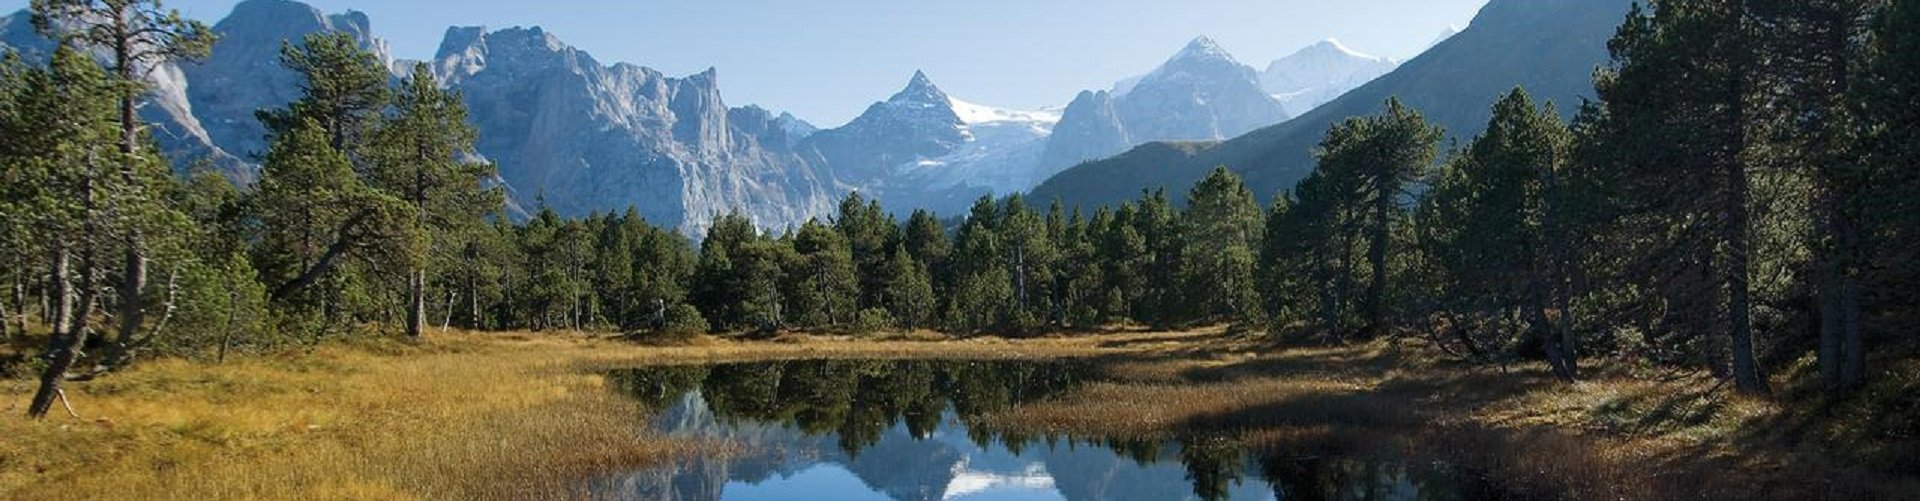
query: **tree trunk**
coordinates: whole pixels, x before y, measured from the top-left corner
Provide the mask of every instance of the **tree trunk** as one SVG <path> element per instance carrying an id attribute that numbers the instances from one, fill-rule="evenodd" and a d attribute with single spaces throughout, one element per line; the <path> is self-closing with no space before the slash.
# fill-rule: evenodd
<path id="1" fill-rule="evenodd" d="M 1544 260 L 1535 277 L 1536 286 L 1542 287 L 1547 300 L 1537 307 L 1550 307 L 1558 311 L 1554 318 L 1550 318 L 1541 310 L 1539 320 L 1545 322 L 1545 337 L 1556 341 L 1548 355 L 1559 357 L 1558 369 L 1563 370 L 1562 380 L 1571 381 L 1578 379 L 1577 344 L 1572 329 L 1571 294 L 1571 261 L 1568 250 L 1568 233 L 1564 225 L 1564 208 L 1558 174 L 1560 160 L 1556 158 L 1552 163 L 1540 167 L 1541 197 L 1543 213 L 1540 234 L 1544 241 Z"/>
<path id="2" fill-rule="evenodd" d="M 271 298 L 277 301 L 283 301 L 318 280 L 330 270 L 336 260 L 347 252 L 356 242 L 351 233 L 360 222 L 372 215 L 366 212 L 361 212 L 349 218 L 341 224 L 335 239 L 315 262 L 307 266 L 298 277 L 274 289 Z"/>
<path id="3" fill-rule="evenodd" d="M 28 410 L 28 416 L 37 419 L 44 417 L 61 391 L 66 371 L 72 366 L 78 354 L 78 346 L 85 341 L 73 337 L 85 334 L 84 317 L 74 314 L 74 305 L 70 272 L 70 255 L 65 238 L 56 238 L 54 244 L 55 249 L 51 282 L 53 290 L 54 316 L 48 351 L 49 365 L 42 373 L 39 386 Z M 68 328 L 77 316 L 80 328 Z"/>
<path id="4" fill-rule="evenodd" d="M 96 249 L 99 230 L 96 225 L 95 214 L 97 210 L 96 183 L 99 176 L 93 156 L 90 152 L 85 164 L 86 172 L 78 191 L 82 204 L 82 227 L 77 244 L 82 245 L 81 274 L 77 304 L 70 302 L 73 295 L 68 280 L 68 245 L 75 243 L 68 234 L 57 235 L 54 239 L 56 249 L 53 281 L 58 308 L 54 330 L 50 336 L 47 356 L 49 364 L 42 374 L 39 386 L 28 410 L 29 418 L 42 419 L 50 409 L 54 399 L 63 394 L 61 387 L 68 372 L 78 359 L 89 332 L 87 325 L 97 294 L 98 268 L 96 260 Z"/>
<path id="5" fill-rule="evenodd" d="M 451 326 L 451 321 L 456 310 L 455 305 L 457 298 L 457 293 L 450 288 L 445 292 L 447 292 L 445 304 L 443 311 L 444 313 L 441 328 L 443 332 L 449 330 Z"/>
<path id="6" fill-rule="evenodd" d="M 1864 384 L 1864 349 L 1860 322 L 1862 285 L 1860 274 L 1863 264 L 1864 242 L 1859 211 L 1855 210 L 1860 184 L 1851 174 L 1855 160 L 1842 154 L 1843 145 L 1837 143 L 1838 114 L 1845 112 L 1843 106 L 1832 104 L 1851 93 L 1849 39 L 1853 33 L 1851 12 L 1841 5 L 1829 5 L 1816 14 L 1820 39 L 1815 64 L 1823 64 L 1825 86 L 1814 91 L 1829 104 L 1819 118 L 1813 146 L 1818 194 L 1815 217 L 1818 239 L 1826 242 L 1825 247 L 1816 247 L 1822 282 L 1818 288 L 1820 327 L 1819 359 L 1823 382 L 1832 390 L 1852 389 Z"/>
<path id="7" fill-rule="evenodd" d="M 1733 377 L 1737 391 L 1749 394 L 1765 394 L 1771 390 L 1755 358 L 1751 328 L 1750 267 L 1751 245 L 1748 208 L 1750 193 L 1750 181 L 1744 156 L 1748 141 L 1746 128 L 1747 58 L 1744 47 L 1734 52 L 1735 63 L 1732 71 L 1727 119 L 1732 141 L 1722 153 L 1721 163 L 1724 195 L 1721 211 L 1724 223 L 1722 229 L 1726 258 L 1720 270 L 1724 286 L 1728 292 L 1728 307 L 1727 316 Z M 1744 41 L 1746 8 L 1744 0 L 1736 0 L 1733 6 L 1735 31 L 1728 35 Z"/>
<path id="8" fill-rule="evenodd" d="M 1572 382 L 1576 380 L 1577 374 L 1571 362 L 1570 350 L 1561 335 L 1560 330 L 1547 313 L 1550 292 L 1543 285 L 1544 281 L 1536 281 L 1532 291 L 1528 295 L 1528 303 L 1525 308 L 1530 328 L 1541 341 L 1547 362 L 1554 375 L 1563 382 Z"/>
<path id="9" fill-rule="evenodd" d="M 425 314 L 425 293 L 424 289 L 425 275 L 424 270 L 417 268 L 408 272 L 406 328 L 406 336 L 417 339 L 423 335 L 423 330 L 426 323 Z"/>
<path id="10" fill-rule="evenodd" d="M 238 308 L 238 298 L 239 294 L 237 284 L 233 284 L 229 276 L 228 284 L 229 292 L 228 297 L 227 314 L 224 322 L 216 359 L 216 363 L 224 363 L 234 332 Z"/>
<path id="11" fill-rule="evenodd" d="M 1391 231 L 1390 216 L 1393 210 L 1393 179 L 1389 173 L 1376 180 L 1375 218 L 1368 250 L 1368 257 L 1372 277 L 1367 289 L 1366 306 L 1368 317 L 1368 333 L 1370 337 L 1378 337 L 1386 334 L 1388 329 L 1384 300 L 1387 276 L 1386 258 Z"/>
<path id="12" fill-rule="evenodd" d="M 119 32 L 115 43 L 116 71 L 125 86 L 119 99 L 121 172 L 122 181 L 129 190 L 139 190 L 138 161 L 139 121 L 136 113 L 140 90 L 136 85 L 140 82 L 134 45 L 138 36 L 126 25 L 127 13 L 116 13 L 115 25 Z M 120 299 L 120 327 L 113 343 L 115 355 L 119 355 L 138 337 L 145 315 L 144 293 L 147 283 L 147 259 L 144 239 L 138 227 L 130 229 L 125 241 L 123 278 L 118 291 Z"/>
<path id="13" fill-rule="evenodd" d="M 15 312 L 17 323 L 17 333 L 22 336 L 27 335 L 29 316 L 27 312 L 28 307 L 26 291 L 25 275 L 28 273 L 29 267 L 21 266 L 16 271 L 15 280 L 12 286 L 12 294 L 18 311 Z"/>
<path id="14" fill-rule="evenodd" d="M 481 312 L 477 289 L 477 271 L 470 270 L 467 276 L 466 286 L 468 318 L 468 324 L 466 327 L 472 329 L 481 329 Z"/>

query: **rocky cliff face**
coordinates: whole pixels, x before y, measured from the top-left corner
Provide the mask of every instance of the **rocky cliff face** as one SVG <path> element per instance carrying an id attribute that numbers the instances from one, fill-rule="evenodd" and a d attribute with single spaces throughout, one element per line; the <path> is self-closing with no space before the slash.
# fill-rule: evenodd
<path id="1" fill-rule="evenodd" d="M 1063 168 L 1088 160 L 1102 158 L 1124 151 L 1134 144 L 1113 103 L 1114 98 L 1111 92 L 1103 91 L 1083 91 L 1068 105 L 1046 146 L 1041 161 L 1042 165 Z"/>
<path id="2" fill-rule="evenodd" d="M 1083 94 L 1067 108 L 1054 138 L 1050 140 L 1043 157 L 1043 168 L 1056 170 L 1123 152 L 1127 148 L 1149 141 L 1219 141 L 1285 120 L 1289 116 L 1281 103 L 1262 89 L 1257 71 L 1239 62 L 1208 37 L 1198 37 L 1154 71 L 1136 80 L 1123 81 L 1113 94 Z"/>
<path id="3" fill-rule="evenodd" d="M 480 136 L 479 153 L 498 164 L 515 207 L 533 208 L 537 199 L 569 217 L 638 207 L 649 220 L 699 234 L 716 215 L 739 209 L 767 227 L 779 227 L 830 211 L 836 191 L 794 148 L 815 128 L 794 117 L 755 108 L 729 109 L 721 97 L 715 71 L 674 79 L 647 68 L 627 64 L 603 65 L 538 28 L 489 31 L 479 28 L 450 28 L 437 56 L 429 62 L 445 84 L 464 93 Z M 280 47 L 315 32 L 339 31 L 353 34 L 389 68 L 406 69 L 409 62 L 393 61 L 384 42 L 373 36 L 370 18 L 359 12 L 329 15 L 292 0 L 246 0 L 212 28 L 222 37 L 207 60 L 160 67 L 152 75 L 148 100 L 141 111 L 161 146 L 181 169 L 206 159 L 237 182 L 249 182 L 258 168 L 248 162 L 266 149 L 265 130 L 255 117 L 256 110 L 283 106 L 300 95 L 300 77 L 278 64 Z M 53 46 L 35 33 L 25 12 L 0 18 L 0 44 L 43 57 Z"/>
<path id="4" fill-rule="evenodd" d="M 463 93 L 480 138 L 476 149 L 498 164 L 503 179 L 524 196 L 533 196 L 561 214 L 575 216 L 637 207 L 648 219 L 693 233 L 701 232 L 718 215 L 738 209 L 764 226 L 777 227 L 830 211 L 835 194 L 830 181 L 794 152 L 795 133 L 807 129 L 789 116 L 782 118 L 757 108 L 730 109 L 723 103 L 715 70 L 674 79 L 648 68 L 627 64 L 604 65 L 537 27 L 487 31 L 480 28 L 451 28 L 432 64 L 444 84 Z"/>

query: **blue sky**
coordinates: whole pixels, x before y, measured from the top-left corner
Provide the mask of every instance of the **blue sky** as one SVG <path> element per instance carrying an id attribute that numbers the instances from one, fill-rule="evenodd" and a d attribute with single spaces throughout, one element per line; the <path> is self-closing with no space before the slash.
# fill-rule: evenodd
<path id="1" fill-rule="evenodd" d="M 1063 105 L 1081 89 L 1105 88 L 1117 80 L 1150 70 L 1197 35 L 1211 36 L 1243 62 L 1257 68 L 1320 39 L 1335 38 L 1361 52 L 1403 59 L 1415 55 L 1449 25 L 1465 26 L 1485 0 L 719 0 L 306 0 L 323 11 L 361 10 L 371 16 L 376 34 L 390 41 L 397 57 L 429 59 L 449 25 L 540 26 L 605 63 L 627 61 L 681 76 L 717 66 L 723 95 L 731 106 L 752 104 L 790 112 L 822 126 L 837 126 L 902 87 L 916 69 L 924 70 L 950 95 L 980 104 L 1025 109 Z M 211 23 L 226 15 L 237 0 L 167 0 L 164 4 Z M 24 8 L 28 0 L 0 0 L 0 12 Z"/>

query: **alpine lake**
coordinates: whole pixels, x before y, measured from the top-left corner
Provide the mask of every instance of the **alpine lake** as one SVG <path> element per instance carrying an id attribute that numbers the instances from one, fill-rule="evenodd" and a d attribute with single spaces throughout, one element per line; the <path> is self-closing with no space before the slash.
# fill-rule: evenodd
<path id="1" fill-rule="evenodd" d="M 703 500 L 1108 500 L 1477 499 L 1501 496 L 1481 474 L 1442 462 L 1379 453 L 1263 454 L 1231 441 L 1229 430 L 1157 438 L 1078 436 L 993 429 L 981 416 L 1055 397 L 1106 377 L 1096 360 L 1064 359 L 1044 361 L 808 360 L 642 367 L 611 372 L 612 385 L 654 410 L 649 425 L 659 434 L 713 444 L 710 450 L 654 468 L 609 474 L 589 480 L 588 490 L 595 498 Z"/>

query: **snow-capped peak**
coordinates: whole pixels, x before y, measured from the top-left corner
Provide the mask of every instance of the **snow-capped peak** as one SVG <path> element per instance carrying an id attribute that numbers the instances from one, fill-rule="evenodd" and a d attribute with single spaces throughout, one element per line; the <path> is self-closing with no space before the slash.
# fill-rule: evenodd
<path id="1" fill-rule="evenodd" d="M 1044 109 L 1036 111 L 1013 110 L 980 105 L 949 97 L 949 103 L 955 114 L 965 123 L 969 125 L 997 122 L 1024 122 L 1044 125 L 1049 129 L 1061 119 L 1061 111 L 1057 109 Z"/>
<path id="2" fill-rule="evenodd" d="M 1320 54 L 1325 54 L 1343 56 L 1348 58 L 1372 61 L 1389 61 L 1389 59 L 1363 53 L 1346 46 L 1336 38 L 1328 38 L 1296 52 L 1295 55 Z"/>
<path id="3" fill-rule="evenodd" d="M 1262 86 L 1267 92 L 1286 105 L 1289 112 L 1297 117 L 1316 107 L 1395 69 L 1399 63 L 1393 59 L 1368 55 L 1350 48 L 1336 39 L 1329 38 L 1299 50 L 1284 58 L 1272 62 L 1260 77 Z"/>

